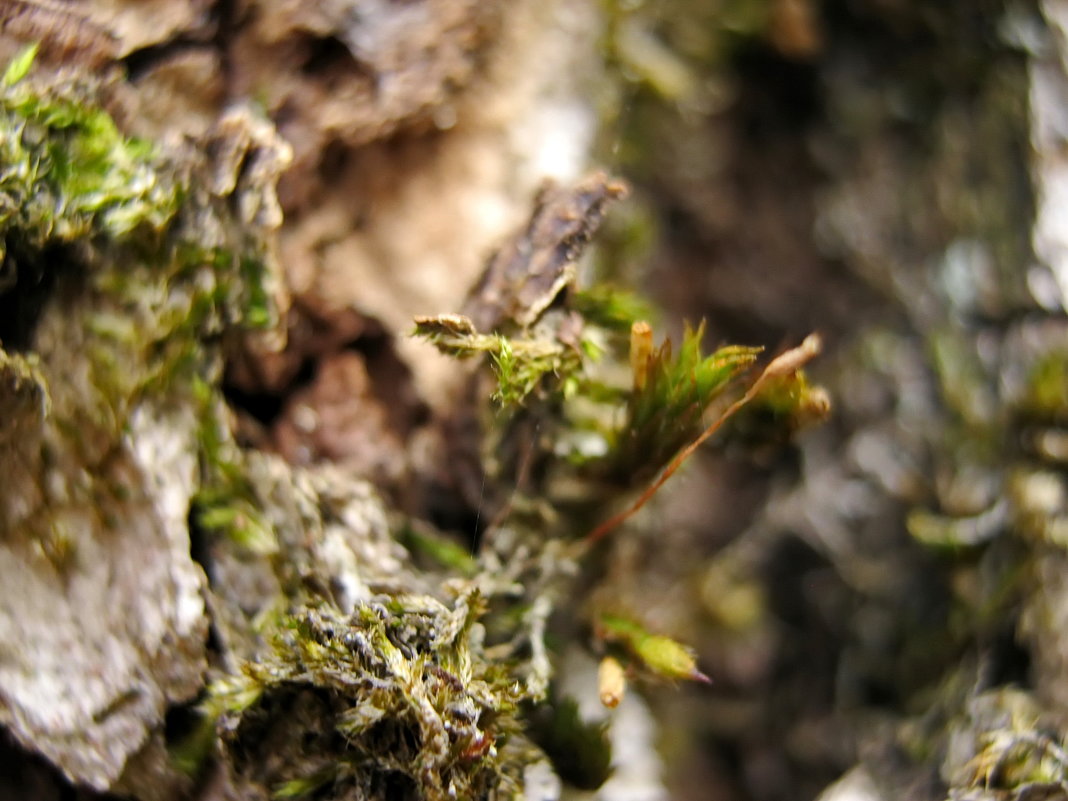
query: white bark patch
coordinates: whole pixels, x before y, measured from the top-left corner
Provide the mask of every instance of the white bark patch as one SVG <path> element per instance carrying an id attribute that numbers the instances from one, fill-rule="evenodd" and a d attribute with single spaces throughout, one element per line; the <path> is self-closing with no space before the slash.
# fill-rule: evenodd
<path id="1" fill-rule="evenodd" d="M 124 478 L 123 497 L 107 499 L 97 507 L 77 505 L 55 515 L 55 525 L 63 527 L 75 550 L 69 564 L 59 570 L 29 541 L 13 539 L 0 545 L 0 695 L 0 720 L 27 747 L 42 753 L 71 779 L 100 790 L 109 789 L 154 728 L 161 725 L 167 705 L 193 697 L 201 685 L 207 624 L 202 596 L 203 573 L 190 557 L 186 518 L 194 482 L 193 422 L 189 414 L 163 415 L 142 408 L 132 415 L 128 446 L 119 444 L 107 477 L 96 476 L 99 491 L 119 473 Z"/>

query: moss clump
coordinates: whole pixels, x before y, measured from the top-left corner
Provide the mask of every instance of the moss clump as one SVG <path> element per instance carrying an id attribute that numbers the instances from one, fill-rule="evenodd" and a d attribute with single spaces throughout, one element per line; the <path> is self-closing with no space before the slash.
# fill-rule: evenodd
<path id="1" fill-rule="evenodd" d="M 468 317 L 457 315 L 418 318 L 416 332 L 448 355 L 462 359 L 481 354 L 494 373 L 497 397 L 522 396 L 523 409 L 486 417 L 487 483 L 520 486 L 502 507 L 489 513 L 492 521 L 483 535 L 477 579 L 496 603 L 485 624 L 494 643 L 529 643 L 529 671 L 552 696 L 553 655 L 545 646 L 550 619 L 571 636 L 577 630 L 590 633 L 590 651 L 623 660 L 635 674 L 658 681 L 707 681 L 690 649 L 634 620 L 604 613 L 604 599 L 593 598 L 600 540 L 626 522 L 680 466 L 690 453 L 746 405 L 764 405 L 770 426 L 799 427 L 827 413 L 826 395 L 806 382 L 799 369 L 820 351 L 818 336 L 776 357 L 753 376 L 760 349 L 726 345 L 709 354 L 703 351 L 703 326 L 686 329 L 678 349 L 666 340 L 655 346 L 651 326 L 631 316 L 641 308 L 628 297 L 603 287 L 590 291 L 561 293 L 550 310 L 514 336 L 480 333 Z M 562 697 L 532 710 L 522 721 L 533 739 L 545 750 L 559 776 L 575 786 L 592 790 L 605 780 L 610 762 L 602 731 L 580 725 L 568 700 Z M 534 352 L 568 352 L 570 359 L 551 369 L 531 370 L 531 380 L 524 378 Z M 643 483 L 648 486 L 628 509 L 587 528 L 626 492 Z M 603 691 L 610 707 L 621 695 L 614 685 Z M 510 465 L 500 454 L 523 453 Z M 623 668 L 618 662 L 617 677 L 622 684 Z"/>
<path id="2" fill-rule="evenodd" d="M 86 83 L 53 84 L 46 88 L 25 79 L 34 52 L 31 48 L 12 64 L 4 78 L 0 98 L 0 227 L 4 241 L 17 234 L 23 248 L 41 249 L 46 243 L 69 242 L 100 236 L 122 241 L 140 227 L 159 232 L 174 218 L 182 197 L 176 180 L 158 169 L 159 157 L 149 142 L 123 137 L 110 116 L 95 104 Z"/>
<path id="3" fill-rule="evenodd" d="M 488 659 L 478 618 L 486 609 L 478 592 L 469 589 L 448 606 L 426 595 L 379 596 L 346 614 L 326 604 L 303 608 L 277 633 L 272 651 L 262 660 L 245 665 L 240 676 L 215 685 L 209 707 L 220 715 L 219 724 L 239 771 L 244 766 L 257 773 L 266 764 L 268 774 L 254 777 L 269 784 L 277 797 L 305 796 L 329 783 L 332 798 L 356 788 L 358 797 L 425 798 L 429 801 L 486 797 L 492 791 L 518 793 L 520 778 L 514 752 L 534 749 L 519 736 L 518 705 L 531 697 L 505 664 Z"/>
<path id="4" fill-rule="evenodd" d="M 942 771 L 955 787 L 951 797 L 1024 799 L 1030 797 L 1056 797 L 1063 794 L 1068 780 L 1068 754 L 1061 739 L 1053 735 L 1044 710 L 1024 691 L 1006 687 L 988 691 L 971 698 L 966 712 L 950 724 L 950 741 Z"/>

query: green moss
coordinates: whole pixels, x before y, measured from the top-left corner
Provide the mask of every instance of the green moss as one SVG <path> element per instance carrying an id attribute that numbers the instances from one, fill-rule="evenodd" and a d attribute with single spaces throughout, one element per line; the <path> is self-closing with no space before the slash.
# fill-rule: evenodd
<path id="1" fill-rule="evenodd" d="M 39 44 L 33 44 L 26 47 L 15 56 L 7 67 L 0 81 L 0 86 L 9 87 L 21 81 L 29 72 L 37 55 Z"/>
<path id="2" fill-rule="evenodd" d="M 11 67 L 0 103 L 0 228 L 5 253 L 18 268 L 12 292 L 19 293 L 47 272 L 80 294 L 79 305 L 67 318 L 53 309 L 50 319 L 60 334 L 78 334 L 77 362 L 60 349 L 43 371 L 85 370 L 85 385 L 68 384 L 55 403 L 53 440 L 57 465 L 71 475 L 90 474 L 125 439 L 133 410 L 147 401 L 196 411 L 200 471 L 193 512 L 200 528 L 259 554 L 278 554 L 279 540 L 246 474 L 244 458 L 230 436 L 219 388 L 219 334 L 238 325 L 261 327 L 275 323 L 266 250 L 232 213 L 233 203 L 200 189 L 193 168 L 174 166 L 150 145 L 123 137 L 85 84 L 51 85 L 28 80 L 28 58 Z M 455 572 L 470 572 L 496 606 L 491 612 L 471 584 L 461 583 L 451 605 L 421 594 L 381 595 L 347 613 L 323 601 L 302 605 L 275 631 L 269 652 L 214 685 L 205 706 L 236 769 L 280 798 L 349 793 L 361 797 L 477 798 L 518 793 L 523 766 L 541 755 L 527 739 L 524 704 L 542 701 L 553 669 L 544 639 L 558 597 L 570 597 L 576 568 L 548 501 L 537 508 L 516 497 L 479 564 L 424 541 L 419 544 Z M 627 386 L 593 370 L 596 354 L 605 353 L 608 369 L 626 364 L 626 343 L 618 340 L 644 312 L 634 299 L 616 291 L 595 290 L 572 298 L 587 325 L 579 336 L 539 328 L 513 338 L 479 333 L 456 317 L 420 324 L 420 333 L 454 356 L 489 355 L 498 380 L 497 400 L 509 405 L 527 404 L 536 426 L 603 437 L 608 453 L 579 464 L 561 458 L 553 464 L 566 479 L 592 475 L 613 478 L 616 491 L 659 469 L 703 428 L 702 414 L 723 393 L 742 390 L 740 378 L 757 357 L 757 348 L 727 347 L 705 356 L 701 350 L 702 328 L 687 330 L 677 353 L 667 341 L 639 358 L 643 378 Z M 640 665 L 667 678 L 700 678 L 689 652 L 673 640 L 616 622 L 612 635 Z M 63 519 L 40 514 L 58 562 L 73 538 Z M 72 502 L 90 504 L 111 488 L 93 476 Z M 607 772 L 607 749 L 599 736 L 590 760 L 599 779 Z M 200 730 L 186 765 L 193 770 L 207 749 Z M 45 252 L 56 245 L 71 248 L 60 269 Z M 587 509 L 611 500 L 601 493 L 588 498 Z M 588 417 L 575 410 L 584 401 L 598 408 Z M 38 345 L 32 330 L 25 332 L 28 350 Z"/>
<path id="3" fill-rule="evenodd" d="M 269 538 L 239 486 L 237 460 L 224 427 L 217 381 L 221 367 L 217 341 L 226 328 L 268 326 L 278 321 L 269 288 L 271 267 L 260 234 L 235 219 L 231 198 L 213 196 L 200 187 L 198 156 L 188 153 L 166 155 L 151 143 L 124 136 L 101 104 L 92 79 L 68 80 L 31 74 L 31 50 L 12 62 L 0 87 L 0 256 L 3 260 L 0 300 L 8 311 L 1 346 L 39 355 L 40 374 L 54 389 L 48 431 L 52 470 L 69 476 L 76 493 L 62 502 L 76 506 L 120 496 L 99 465 L 124 444 L 133 411 L 146 402 L 177 408 L 191 405 L 205 420 L 199 431 L 205 520 L 264 551 Z M 57 542 L 62 520 L 52 524 L 54 504 L 44 490 L 37 514 L 26 513 L 42 542 Z M 88 471 L 90 481 L 75 480 Z M 46 551 L 68 552 L 67 546 Z"/>
<path id="4" fill-rule="evenodd" d="M 636 662 L 656 677 L 672 681 L 683 680 L 708 681 L 707 677 L 698 670 L 694 654 L 691 649 L 666 636 L 652 633 L 635 620 L 612 614 L 605 614 L 598 617 L 597 628 L 600 635 L 605 641 L 621 644 Z"/>
<path id="5" fill-rule="evenodd" d="M 479 571 L 479 565 L 471 550 L 435 532 L 409 526 L 400 539 L 414 553 L 425 554 L 437 565 L 468 578 L 475 576 Z"/>
<path id="6" fill-rule="evenodd" d="M 444 353 L 462 359 L 477 355 L 489 355 L 499 383 L 493 397 L 503 406 L 519 406 L 539 387 L 544 377 L 554 376 L 557 388 L 581 367 L 581 355 L 579 351 L 550 337 L 521 337 L 511 338 L 498 334 L 484 334 L 477 331 L 470 319 L 457 315 L 447 315 L 442 317 L 417 319 L 413 335 L 426 339 Z"/>
<path id="7" fill-rule="evenodd" d="M 1068 353 L 1061 350 L 1051 350 L 1036 361 L 1029 373 L 1025 394 L 1020 407 L 1022 412 L 1038 420 L 1061 421 L 1068 420 Z"/>
<path id="8" fill-rule="evenodd" d="M 17 232 L 24 247 L 39 248 L 52 241 L 72 242 L 86 237 L 103 236 L 120 241 L 141 227 L 159 232 L 174 218 L 180 203 L 180 188 L 173 178 L 157 168 L 159 158 L 150 143 L 124 137 L 106 112 L 95 105 L 87 86 L 75 84 L 42 87 L 24 79 L 33 53 L 27 50 L 8 70 L 0 97 L 0 171 L 0 232 L 5 240 Z"/>
<path id="9" fill-rule="evenodd" d="M 575 292 L 571 300 L 571 306 L 582 315 L 588 323 L 617 333 L 628 335 L 634 322 L 656 319 L 656 311 L 647 299 L 637 293 L 608 284 L 599 283 L 581 291 Z"/>
<path id="10" fill-rule="evenodd" d="M 704 428 L 703 415 L 711 403 L 732 385 L 733 381 L 753 364 L 762 349 L 742 346 L 725 346 L 706 356 L 702 353 L 703 323 L 695 329 L 685 328 L 681 345 L 675 354 L 670 338 L 644 355 L 633 356 L 642 363 L 632 365 L 636 372 L 634 385 L 627 401 L 625 422 L 611 438 L 610 470 L 614 475 L 647 476 L 651 470 L 659 470 L 683 446 L 697 437 Z"/>
<path id="11" fill-rule="evenodd" d="M 505 752 L 523 746 L 517 717 L 520 703 L 530 697 L 521 681 L 505 665 L 487 658 L 479 618 L 486 609 L 477 590 L 463 592 L 450 606 L 424 595 L 381 596 L 345 615 L 327 603 L 301 609 L 276 634 L 272 651 L 262 660 L 245 665 L 241 677 L 215 685 L 207 707 L 218 715 L 225 741 L 238 766 L 258 770 L 262 749 L 273 748 L 266 775 L 254 777 L 270 786 L 277 797 L 296 797 L 331 783 L 333 796 L 352 788 L 371 793 L 389 785 L 393 774 L 404 775 L 420 797 L 435 801 L 456 798 L 479 798 L 507 786 L 518 788 L 521 776 L 508 773 Z M 296 697 L 311 711 L 305 718 L 286 714 Z"/>

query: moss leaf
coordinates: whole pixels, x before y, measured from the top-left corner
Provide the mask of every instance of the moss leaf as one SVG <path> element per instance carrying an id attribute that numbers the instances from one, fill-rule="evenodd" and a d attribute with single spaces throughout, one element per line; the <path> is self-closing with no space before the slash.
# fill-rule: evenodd
<path id="1" fill-rule="evenodd" d="M 6 87 L 12 86 L 22 80 L 29 72 L 35 60 L 39 47 L 37 42 L 24 48 L 12 59 L 0 80 L 0 84 Z"/>

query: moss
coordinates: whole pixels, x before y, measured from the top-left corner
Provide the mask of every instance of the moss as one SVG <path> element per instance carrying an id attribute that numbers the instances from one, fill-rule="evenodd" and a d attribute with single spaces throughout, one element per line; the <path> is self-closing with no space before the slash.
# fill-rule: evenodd
<path id="1" fill-rule="evenodd" d="M 469 548 L 464 547 L 440 534 L 429 530 L 423 530 L 419 527 L 409 526 L 401 537 L 401 541 L 414 553 L 424 554 L 438 566 L 443 567 L 466 578 L 471 578 L 479 572 L 479 565 Z"/>
<path id="2" fill-rule="evenodd" d="M 639 664 L 654 675 L 666 680 L 694 680 L 707 682 L 708 678 L 698 670 L 695 657 L 691 649 L 666 636 L 651 633 L 634 620 L 616 615 L 604 614 L 598 618 L 597 627 L 601 637 L 607 641 L 621 644 Z"/>
<path id="3" fill-rule="evenodd" d="M 248 552 L 264 556 L 276 555 L 280 550 L 276 534 L 261 512 L 261 503 L 245 474 L 245 464 L 240 450 L 234 442 L 228 427 L 227 410 L 217 387 L 195 376 L 191 382 L 193 404 L 197 411 L 200 466 L 200 485 L 193 499 L 192 518 L 200 530 L 208 534 L 225 537 Z"/>
<path id="4" fill-rule="evenodd" d="M 241 676 L 216 685 L 208 705 L 219 714 L 219 726 L 238 767 L 257 771 L 264 747 L 272 750 L 267 776 L 255 776 L 270 785 L 276 797 L 300 797 L 329 783 L 333 796 L 355 787 L 366 793 L 388 786 L 394 774 L 401 774 L 428 801 L 486 797 L 491 791 L 517 791 L 522 777 L 512 771 L 509 753 L 524 746 L 518 716 L 520 702 L 531 698 L 523 683 L 506 665 L 487 656 L 478 619 L 486 610 L 478 591 L 464 591 L 450 606 L 424 595 L 380 596 L 346 614 L 324 603 L 297 611 L 275 636 L 273 650 L 264 659 L 245 665 Z M 295 718 L 286 712 L 301 697 L 309 716 Z"/>
<path id="5" fill-rule="evenodd" d="M 1068 420 L 1068 353 L 1055 349 L 1041 355 L 1030 369 L 1024 395 L 1018 407 L 1023 414 L 1038 420 L 1061 422 Z"/>
<path id="6" fill-rule="evenodd" d="M 94 103 L 89 85 L 74 82 L 44 87 L 25 78 L 33 51 L 28 51 L 15 61 L 4 80 L 0 111 L 0 162 L 5 166 L 0 176 L 0 228 L 5 242 L 17 235 L 23 248 L 39 249 L 54 241 L 72 242 L 102 236 L 115 241 L 126 239 L 140 228 L 159 233 L 174 218 L 180 203 L 180 188 L 174 178 L 159 169 L 159 158 L 151 144 L 122 136 L 111 117 Z"/>
<path id="7" fill-rule="evenodd" d="M 603 464 L 593 467 L 625 482 L 642 480 L 665 465 L 678 450 L 698 436 L 704 428 L 703 415 L 711 404 L 732 386 L 733 382 L 755 363 L 761 348 L 738 346 L 725 346 L 708 355 L 701 353 L 704 324 L 694 329 L 686 327 L 678 352 L 674 352 L 671 340 L 666 338 L 658 347 L 652 347 L 652 330 L 631 342 L 633 385 L 627 398 L 624 422 L 609 438 L 610 451 Z M 641 337 L 648 340 L 643 346 Z"/>
<path id="8" fill-rule="evenodd" d="M 503 406 L 519 406 L 540 386 L 543 378 L 554 376 L 558 385 L 581 367 L 580 351 L 550 337 L 507 337 L 500 334 L 485 334 L 478 332 L 468 318 L 458 315 L 446 315 L 438 317 L 418 317 L 413 335 L 425 338 L 446 354 L 463 359 L 478 354 L 485 354 L 491 358 L 498 385 L 493 397 Z"/>
<path id="9" fill-rule="evenodd" d="M 1011 688 L 1001 688 L 983 693 L 972 700 L 967 715 L 953 723 L 954 739 L 946 767 L 952 774 L 954 784 L 991 791 L 999 797 L 1024 798 L 1035 792 L 1062 792 L 1068 777 L 1068 756 L 1061 741 L 1046 731 L 1045 713 L 1026 692 Z"/>
<path id="10" fill-rule="evenodd" d="M 0 326 L 0 347 L 39 355 L 41 374 L 55 389 L 46 439 L 52 452 L 52 470 L 74 476 L 87 469 L 96 476 L 63 504 L 93 503 L 100 494 L 115 496 L 100 465 L 123 441 L 133 411 L 145 402 L 193 406 L 209 421 L 200 428 L 204 486 L 215 493 L 216 509 L 233 489 L 219 478 L 227 472 L 220 423 L 218 335 L 227 328 L 268 326 L 278 321 L 269 289 L 271 268 L 260 232 L 248 230 L 234 218 L 228 199 L 205 192 L 195 153 L 164 153 L 150 143 L 124 136 L 99 101 L 99 88 L 91 80 L 32 75 L 29 50 L 10 67 L 0 91 L 0 255 L 3 259 L 0 305 L 8 317 Z M 55 505 L 42 495 L 33 526 L 45 542 L 58 543 L 57 528 L 48 522 Z"/>
<path id="11" fill-rule="evenodd" d="M 607 283 L 599 282 L 588 288 L 575 292 L 571 300 L 571 305 L 589 323 L 619 334 L 628 335 L 634 323 L 644 320 L 651 321 L 655 319 L 656 311 L 646 298 L 635 292 Z"/>
<path id="12" fill-rule="evenodd" d="M 762 349 L 727 345 L 707 354 L 703 349 L 704 326 L 686 329 L 679 348 L 666 339 L 655 346 L 651 326 L 635 317 L 643 306 L 627 294 L 603 286 L 563 295 L 553 306 L 554 322 L 569 320 L 569 327 L 537 324 L 513 340 L 479 333 L 470 320 L 457 314 L 418 319 L 416 332 L 453 358 L 482 357 L 495 374 L 497 396 L 523 396 L 523 414 L 485 416 L 490 424 L 483 447 L 494 455 L 525 447 L 514 484 L 524 483 L 523 492 L 514 492 L 485 532 L 476 577 L 492 604 L 485 621 L 489 641 L 509 645 L 501 653 L 517 657 L 528 686 L 551 687 L 554 660 L 545 647 L 547 623 L 554 614 L 564 629 L 591 631 L 590 650 L 610 649 L 635 672 L 660 681 L 705 680 L 691 649 L 630 619 L 598 613 L 586 600 L 598 570 L 595 543 L 629 517 L 677 468 L 690 452 L 742 406 L 762 403 L 776 412 L 768 427 L 810 421 L 826 412 L 826 397 L 800 377 L 797 369 L 819 351 L 816 337 L 774 359 L 756 376 L 748 376 Z M 566 699 L 535 708 L 519 721 L 545 749 L 559 775 L 579 787 L 594 788 L 607 776 L 608 755 L 596 731 L 579 725 Z M 611 517 L 576 543 L 573 537 L 625 493 L 660 473 L 628 511 Z M 567 351 L 569 360 L 555 369 L 533 369 L 535 348 L 543 352 Z M 488 483 L 503 482 L 500 462 L 489 462 Z M 562 335 L 581 330 L 570 346 Z M 581 567 L 583 584 L 575 582 Z"/>
<path id="13" fill-rule="evenodd" d="M 439 598 L 393 589 L 344 612 L 325 599 L 331 592 L 303 562 L 285 567 L 286 622 L 269 630 L 270 648 L 213 685 L 205 707 L 237 772 L 281 797 L 354 794 L 363 797 L 481 798 L 519 794 L 523 768 L 543 755 L 527 738 L 528 708 L 547 697 L 553 669 L 547 634 L 554 610 L 566 618 L 585 614 L 564 608 L 578 594 L 578 559 L 592 550 L 565 537 L 709 430 L 702 418 L 718 398 L 750 402 L 743 378 L 759 350 L 734 346 L 703 354 L 701 328 L 687 330 L 677 351 L 667 341 L 653 348 L 650 331 L 628 340 L 642 307 L 620 292 L 596 291 L 544 300 L 545 316 L 512 337 L 480 332 L 457 316 L 421 321 L 419 331 L 452 356 L 489 355 L 497 375 L 497 400 L 525 409 L 499 418 L 499 441 L 515 441 L 524 423 L 547 432 L 530 446 L 544 467 L 525 491 L 537 501 L 516 495 L 491 526 L 476 565 L 423 540 L 448 570 L 475 576 L 446 582 Z M 192 512 L 199 529 L 261 556 L 279 557 L 286 548 L 247 472 L 248 462 L 230 435 L 219 387 L 220 338 L 236 327 L 268 327 L 277 322 L 270 285 L 273 267 L 259 233 L 235 216 L 233 199 L 209 193 L 192 154 L 164 155 L 148 144 L 124 137 L 97 102 L 91 82 L 31 81 L 26 58 L 9 71 L 0 102 L 0 229 L 11 296 L 21 296 L 46 277 L 52 287 L 19 334 L 20 349 L 41 354 L 41 381 L 15 357 L 1 351 L 36 415 L 45 386 L 52 386 L 53 412 L 46 425 L 50 465 L 68 494 L 60 505 L 32 459 L 28 476 L 42 495 L 16 522 L 32 519 L 44 550 L 60 565 L 78 545 L 66 509 L 90 509 L 104 531 L 110 506 L 121 502 L 121 473 L 104 470 L 124 448 L 139 407 L 193 410 L 199 465 Z M 670 679 L 702 677 L 690 652 L 678 642 L 617 619 L 611 628 L 613 639 L 649 672 Z M 590 486 L 591 479 L 605 486 L 559 514 L 554 504 L 557 485 Z M 607 749 L 598 737 L 582 784 L 593 787 L 607 774 Z M 555 442 L 600 437 L 605 449 L 580 460 Z M 783 391 L 776 402 L 786 417 L 804 393 Z M 187 767 L 206 752 L 202 729 Z"/>

